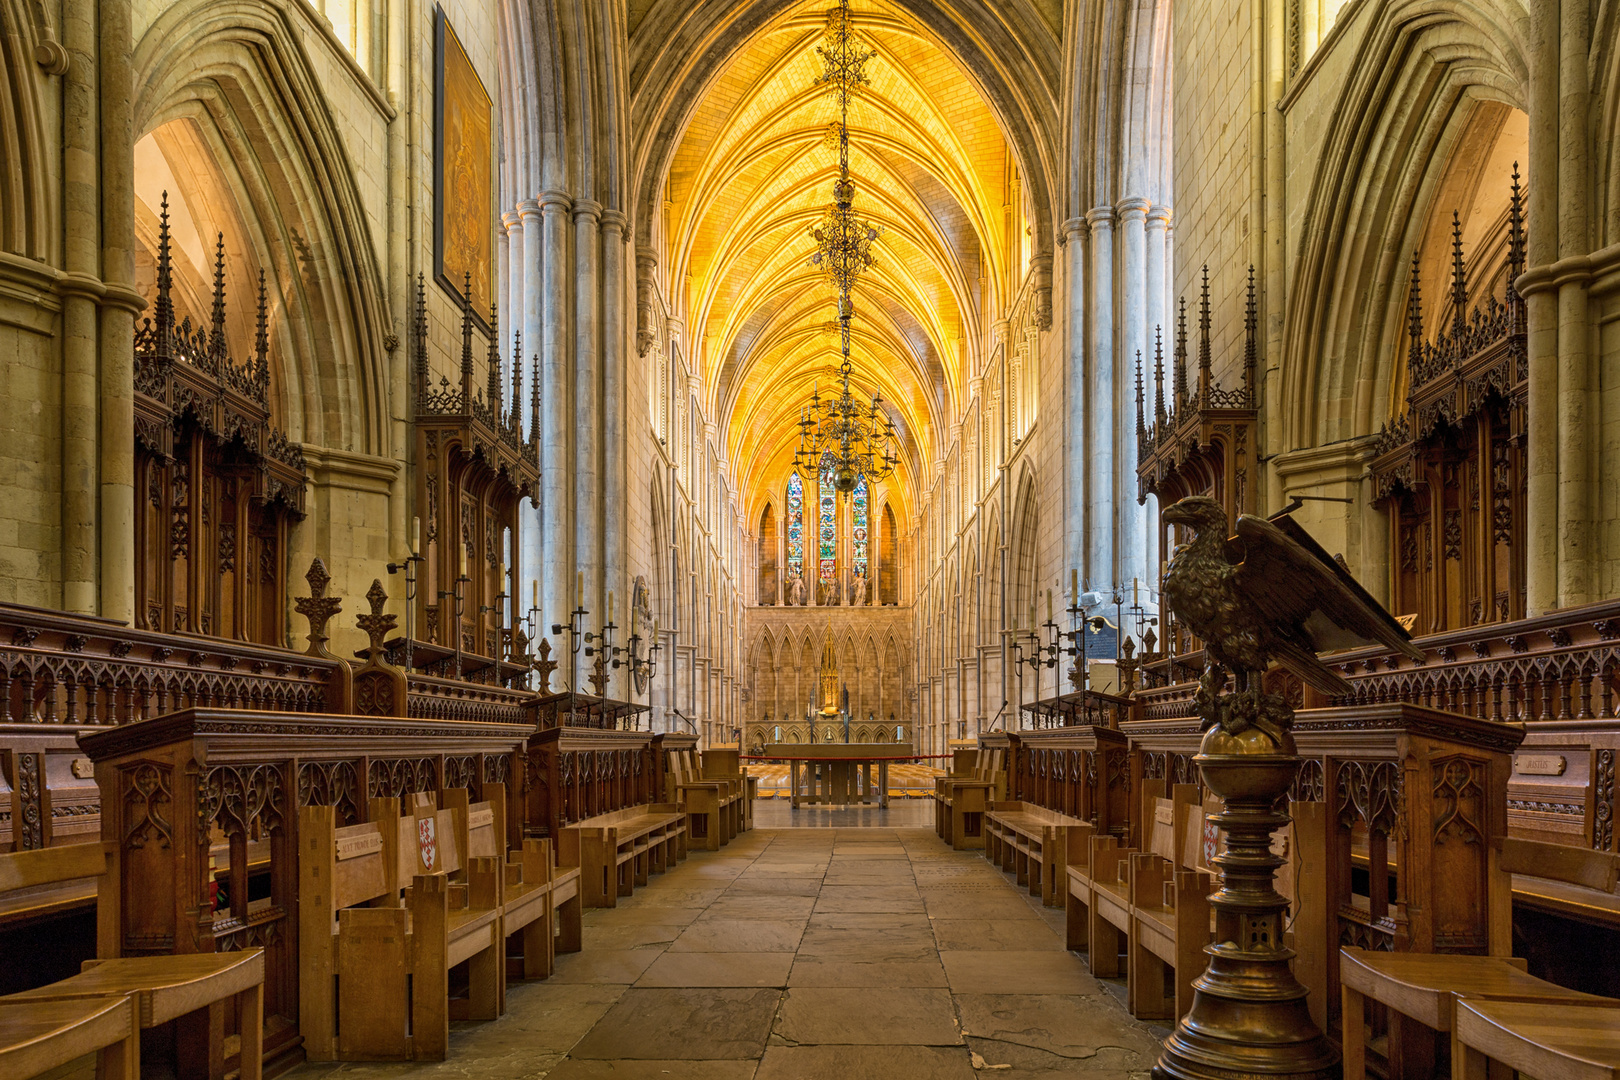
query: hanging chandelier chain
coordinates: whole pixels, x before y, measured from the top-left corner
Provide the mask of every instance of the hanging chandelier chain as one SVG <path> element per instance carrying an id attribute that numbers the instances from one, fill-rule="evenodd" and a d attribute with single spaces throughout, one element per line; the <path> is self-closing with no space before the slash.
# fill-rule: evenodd
<path id="1" fill-rule="evenodd" d="M 894 425 L 881 408 L 881 397 L 874 395 L 869 406 L 857 403 L 851 393 L 852 355 L 853 287 L 860 274 L 873 265 L 872 246 L 883 230 L 855 215 L 853 183 L 850 177 L 849 107 L 857 87 L 870 84 L 865 68 L 875 54 L 855 37 L 847 0 L 828 13 L 824 43 L 816 48 L 824 67 L 814 84 L 832 86 L 837 106 L 838 177 L 834 185 L 834 200 L 811 231 L 817 247 L 810 261 L 821 268 L 837 292 L 840 343 L 839 394 L 824 403 L 816 390 L 801 413 L 799 447 L 794 457 L 793 469 L 809 482 L 829 471 L 837 491 L 852 492 L 862 476 L 873 482 L 891 476 L 898 461 L 893 452 Z"/>

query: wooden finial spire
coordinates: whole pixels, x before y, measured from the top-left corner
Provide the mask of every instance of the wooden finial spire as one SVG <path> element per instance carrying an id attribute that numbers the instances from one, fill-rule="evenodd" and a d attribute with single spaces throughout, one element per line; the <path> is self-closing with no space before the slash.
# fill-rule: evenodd
<path id="1" fill-rule="evenodd" d="M 265 402 L 269 383 L 268 360 L 268 330 L 267 297 L 264 271 L 261 267 L 259 274 L 256 319 L 254 378 L 261 404 Z"/>
<path id="2" fill-rule="evenodd" d="M 213 277 L 212 296 L 211 326 L 208 341 L 208 353 L 216 368 L 226 354 L 225 331 L 224 245 L 222 232 L 217 232 L 216 253 Z"/>
<path id="3" fill-rule="evenodd" d="M 1209 294 L 1208 271 L 1207 263 L 1202 270 L 1202 279 L 1199 324 L 1199 397 L 1200 407 L 1206 406 L 1212 385 L 1211 331 L 1211 318 Z"/>
<path id="4" fill-rule="evenodd" d="M 1155 326 L 1155 349 L 1154 372 L 1155 395 L 1154 412 L 1156 428 L 1162 432 L 1166 424 L 1167 416 L 1164 400 L 1165 387 L 1162 342 L 1162 327 Z"/>

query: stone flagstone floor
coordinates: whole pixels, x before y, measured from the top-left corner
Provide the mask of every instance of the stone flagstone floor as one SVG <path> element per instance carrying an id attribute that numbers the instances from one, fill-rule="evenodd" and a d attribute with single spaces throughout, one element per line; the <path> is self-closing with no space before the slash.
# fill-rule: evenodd
<path id="1" fill-rule="evenodd" d="M 1044 909 L 975 852 L 953 852 L 926 829 L 756 829 L 715 853 L 699 852 L 613 909 L 585 912 L 584 952 L 561 957 L 551 979 L 509 987 L 508 1014 L 497 1022 L 455 1024 L 449 1061 L 429 1064 L 306 1064 L 290 1075 L 300 1080 L 334 1077 L 473 1077 L 505 1080 L 849 1080 L 970 1078 L 978 1071 L 1007 1080 L 1146 1077 L 1159 1049 L 1155 1032 L 1128 1016 L 1115 993 L 1090 976 L 1082 959 L 1063 950 L 1061 909 Z"/>

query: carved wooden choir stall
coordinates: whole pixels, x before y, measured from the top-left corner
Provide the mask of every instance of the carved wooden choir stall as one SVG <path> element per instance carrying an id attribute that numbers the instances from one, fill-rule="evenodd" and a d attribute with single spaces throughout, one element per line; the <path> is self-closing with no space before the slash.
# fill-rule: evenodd
<path id="1" fill-rule="evenodd" d="M 1371 467 L 1378 501 L 1389 515 L 1391 561 L 1395 567 L 1391 607 L 1397 614 L 1415 614 L 1414 633 L 1427 634 L 1525 617 L 1525 519 L 1528 359 L 1524 303 L 1513 286 L 1525 267 L 1525 242 L 1518 173 L 1515 167 L 1508 225 L 1508 251 L 1502 302 L 1491 292 L 1471 309 L 1460 223 L 1454 214 L 1449 326 L 1426 342 L 1418 254 L 1414 254 L 1409 289 L 1405 408 L 1381 431 Z"/>
<path id="2" fill-rule="evenodd" d="M 229 354 L 226 338 L 226 292 L 223 236 L 216 247 L 209 325 L 193 327 L 189 315 L 177 324 L 166 195 L 159 225 L 154 312 L 135 334 L 134 363 L 137 498 L 135 508 L 136 625 L 145 630 L 206 635 L 280 645 L 286 603 L 289 527 L 303 517 L 305 476 L 302 450 L 274 424 L 266 290 L 261 272 L 253 358 L 240 362 Z"/>

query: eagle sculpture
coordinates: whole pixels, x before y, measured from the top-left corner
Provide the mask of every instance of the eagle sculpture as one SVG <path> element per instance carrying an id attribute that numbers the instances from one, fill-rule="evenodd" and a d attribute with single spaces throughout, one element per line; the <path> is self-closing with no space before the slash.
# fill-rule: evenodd
<path id="1" fill-rule="evenodd" d="M 1350 684 L 1317 658 L 1321 652 L 1378 645 L 1421 660 L 1404 629 L 1286 513 L 1270 520 L 1241 514 L 1233 531 L 1221 503 L 1207 496 L 1191 496 L 1174 503 L 1163 512 L 1163 521 L 1192 528 L 1195 539 L 1177 548 L 1163 581 L 1163 601 L 1204 644 L 1207 664 L 1197 697 L 1204 729 L 1219 724 L 1234 735 L 1254 726 L 1281 745 L 1292 722 L 1292 711 L 1282 697 L 1262 691 L 1261 677 L 1273 660 L 1330 697 L 1350 692 Z M 1228 671 L 1236 675 L 1236 692 L 1222 698 Z"/>

